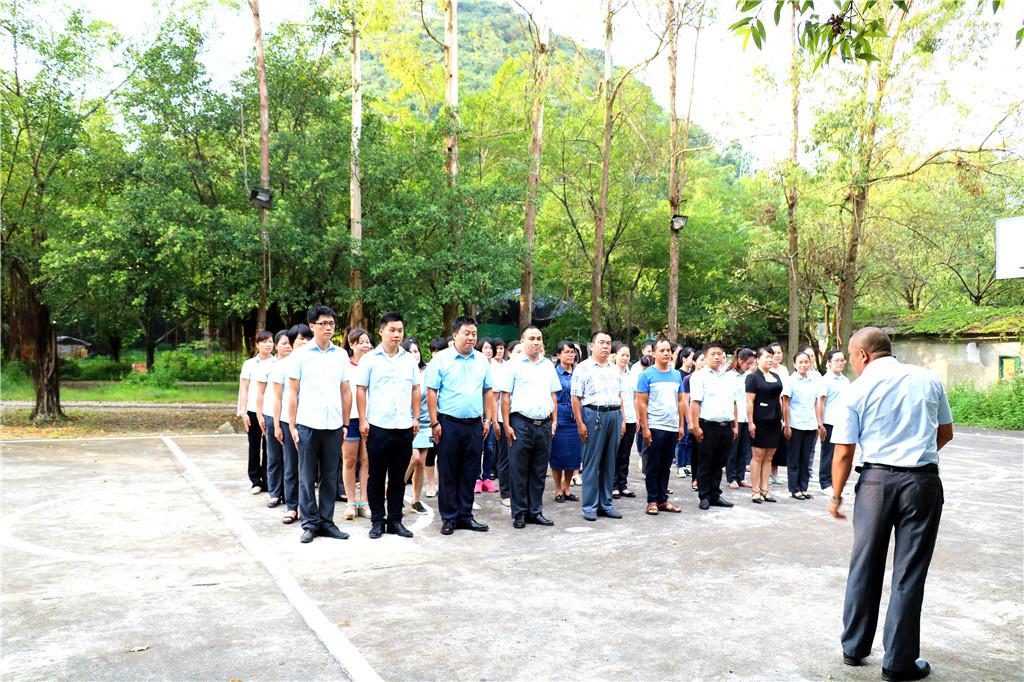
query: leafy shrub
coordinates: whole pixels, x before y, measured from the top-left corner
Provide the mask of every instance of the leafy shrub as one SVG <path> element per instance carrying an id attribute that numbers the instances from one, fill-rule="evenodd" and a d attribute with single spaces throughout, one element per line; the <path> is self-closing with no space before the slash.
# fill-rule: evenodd
<path id="1" fill-rule="evenodd" d="M 5 363 L 0 371 L 0 390 L 4 391 L 22 387 L 31 386 L 33 382 L 30 366 L 23 362 L 17 361 L 10 361 Z"/>
<path id="2" fill-rule="evenodd" d="M 178 381 L 197 381 L 206 382 L 233 381 L 237 378 L 239 370 L 238 362 L 229 355 L 217 354 L 207 358 L 186 347 L 171 351 L 162 352 L 156 363 L 156 369 L 166 372 Z"/>
<path id="3" fill-rule="evenodd" d="M 948 396 L 955 424 L 961 425 L 1011 430 L 1024 430 L 1024 376 L 1019 376 L 1010 381 L 1002 381 L 984 390 L 979 390 L 963 385 L 953 387 Z"/>
<path id="4" fill-rule="evenodd" d="M 175 388 L 177 385 L 177 381 L 173 374 L 158 366 L 152 372 L 133 372 L 128 374 L 124 381 L 127 384 L 132 386 L 164 388 Z"/>

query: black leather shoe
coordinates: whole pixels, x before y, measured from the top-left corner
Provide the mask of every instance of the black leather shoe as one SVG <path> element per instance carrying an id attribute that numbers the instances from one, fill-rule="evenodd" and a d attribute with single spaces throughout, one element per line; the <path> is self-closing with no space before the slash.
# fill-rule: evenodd
<path id="1" fill-rule="evenodd" d="M 622 514 L 616 510 L 612 509 L 608 510 L 598 509 L 596 514 L 599 516 L 603 516 L 608 518 L 617 519 L 622 519 Z"/>
<path id="2" fill-rule="evenodd" d="M 699 505 L 699 509 L 703 510 L 707 510 L 710 508 L 710 504 L 708 499 L 704 498 L 700 500 Z"/>
<path id="3" fill-rule="evenodd" d="M 584 512 L 583 514 L 583 518 L 588 521 L 596 521 L 597 517 L 595 513 Z"/>
<path id="4" fill-rule="evenodd" d="M 485 524 L 480 523 L 470 516 L 470 517 L 456 521 L 455 526 L 456 528 L 482 532 L 488 531 L 489 527 Z"/>
<path id="5" fill-rule="evenodd" d="M 630 498 L 634 498 L 636 497 L 636 493 L 632 491 L 626 490 L 622 491 L 620 491 L 620 495 L 623 497 Z"/>
<path id="6" fill-rule="evenodd" d="M 300 538 L 300 543 L 308 543 L 312 542 L 317 535 L 316 529 L 309 528 L 309 529 L 304 530 Z"/>
<path id="7" fill-rule="evenodd" d="M 340 530 L 334 524 L 321 526 L 317 534 L 321 536 L 341 540 L 349 538 L 349 534 Z"/>
<path id="8" fill-rule="evenodd" d="M 371 539 L 377 539 L 381 538 L 384 532 L 384 522 L 373 522 L 370 530 L 368 533 L 368 537 Z"/>
<path id="9" fill-rule="evenodd" d="M 387 524 L 386 531 L 389 534 L 394 534 L 406 538 L 413 537 L 413 533 L 409 530 L 399 521 L 394 523 Z"/>
<path id="10" fill-rule="evenodd" d="M 281 505 L 283 501 L 281 498 L 273 498 L 267 505 L 268 508 L 275 508 Z"/>
<path id="11" fill-rule="evenodd" d="M 905 671 L 897 671 L 888 669 L 883 667 L 881 676 L 883 680 L 895 682 L 900 681 L 906 681 L 923 679 L 929 675 L 931 671 L 930 665 L 926 661 L 917 660 L 913 669 Z"/>
<path id="12" fill-rule="evenodd" d="M 526 512 L 519 512 L 515 517 L 512 523 L 513 528 L 520 529 L 525 528 L 526 522 Z"/>
<path id="13" fill-rule="evenodd" d="M 712 506 L 722 507 L 725 508 L 734 507 L 734 504 L 719 497 L 712 500 L 708 503 Z"/>
<path id="14" fill-rule="evenodd" d="M 455 520 L 445 520 L 440 531 L 442 535 L 449 535 L 453 534 L 456 528 L 456 524 Z"/>
<path id="15" fill-rule="evenodd" d="M 844 653 L 843 657 L 843 661 L 845 665 L 852 666 L 861 666 L 863 663 L 863 659 L 848 655 Z"/>
<path id="16" fill-rule="evenodd" d="M 537 514 L 527 519 L 528 523 L 544 526 L 553 526 L 554 522 L 546 518 L 541 514 Z"/>

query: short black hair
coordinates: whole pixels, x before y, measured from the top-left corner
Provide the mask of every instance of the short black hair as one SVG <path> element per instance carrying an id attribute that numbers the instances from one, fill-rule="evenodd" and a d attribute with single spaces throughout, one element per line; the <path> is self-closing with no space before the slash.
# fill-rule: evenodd
<path id="1" fill-rule="evenodd" d="M 759 358 L 765 355 L 769 355 L 774 356 L 774 352 L 771 345 L 767 345 L 761 347 L 757 349 L 756 353 L 756 357 Z"/>
<path id="2" fill-rule="evenodd" d="M 647 354 L 641 357 L 640 362 L 642 368 L 647 368 L 655 364 L 655 359 L 653 355 Z"/>
<path id="3" fill-rule="evenodd" d="M 532 329 L 542 333 L 539 327 L 535 325 L 531 324 L 524 327 L 520 332 L 520 339 L 522 339 L 526 332 Z"/>
<path id="4" fill-rule="evenodd" d="M 590 343 L 594 343 L 597 336 L 600 335 L 606 335 L 610 339 L 612 338 L 610 333 L 602 329 L 593 332 L 590 338 Z"/>
<path id="5" fill-rule="evenodd" d="M 674 349 L 674 345 L 665 338 L 659 338 L 654 341 L 654 347 L 652 348 L 656 349 L 662 343 L 667 343 L 670 345 L 670 349 Z"/>
<path id="6" fill-rule="evenodd" d="M 470 316 L 460 316 L 455 319 L 452 324 L 452 335 L 457 334 L 460 329 L 464 326 L 477 326 L 477 322 L 476 319 Z"/>
<path id="7" fill-rule="evenodd" d="M 522 344 L 519 340 L 514 340 L 509 343 L 507 347 L 507 351 L 510 355 L 513 350 L 517 346 Z"/>
<path id="8" fill-rule="evenodd" d="M 702 352 L 705 355 L 707 355 L 708 351 L 713 348 L 718 348 L 724 352 L 725 350 L 724 346 L 718 341 L 710 341 L 703 345 Z"/>
<path id="9" fill-rule="evenodd" d="M 278 331 L 274 336 L 275 347 L 282 337 L 287 337 L 289 332 L 290 331 L 286 329 Z"/>
<path id="10" fill-rule="evenodd" d="M 255 339 L 257 344 L 269 339 L 274 340 L 274 335 L 270 332 L 266 330 L 259 330 L 256 335 Z"/>
<path id="11" fill-rule="evenodd" d="M 807 356 L 809 360 L 813 362 L 813 358 L 812 358 L 810 353 L 805 350 L 799 350 L 795 355 L 794 353 L 793 360 L 795 364 L 796 359 L 802 355 Z"/>
<path id="12" fill-rule="evenodd" d="M 781 351 L 782 347 L 782 345 L 778 342 L 773 342 L 768 345 L 773 351 L 773 353 L 776 348 Z"/>
<path id="13" fill-rule="evenodd" d="M 323 305 L 316 305 L 309 309 L 306 316 L 306 321 L 308 325 L 311 325 L 318 320 L 321 315 L 328 315 L 336 319 L 336 314 L 330 307 Z"/>
<path id="14" fill-rule="evenodd" d="M 641 353 L 641 355 L 646 355 L 642 352 L 645 347 L 651 346 L 652 351 L 655 345 L 654 341 L 647 340 L 642 343 L 640 347 Z"/>
<path id="15" fill-rule="evenodd" d="M 447 339 L 443 337 L 436 337 L 429 342 L 428 347 L 429 350 L 432 355 L 440 351 L 444 350 L 448 348 Z"/>
<path id="16" fill-rule="evenodd" d="M 402 344 L 402 348 L 407 352 L 411 352 L 411 348 L 414 344 L 419 352 L 420 350 L 420 358 L 418 364 L 419 369 L 424 369 L 426 365 L 423 361 L 423 355 L 420 349 L 419 341 L 415 337 L 411 336 L 406 338 Z"/>
<path id="17" fill-rule="evenodd" d="M 832 349 L 827 353 L 826 358 L 826 362 L 830 362 L 836 354 L 841 354 L 844 352 L 839 349 Z"/>
<path id="18" fill-rule="evenodd" d="M 619 341 L 613 341 L 611 348 L 611 354 L 617 354 L 619 350 L 627 345 Z"/>
<path id="19" fill-rule="evenodd" d="M 313 339 L 313 334 L 310 328 L 307 324 L 301 323 L 293 326 L 289 329 L 288 334 L 290 342 L 291 342 L 293 346 L 297 338 L 301 336 L 307 339 Z"/>
<path id="20" fill-rule="evenodd" d="M 383 314 L 380 318 L 379 328 L 384 329 L 389 322 L 402 322 L 404 326 L 404 320 L 400 313 L 393 311 Z"/>

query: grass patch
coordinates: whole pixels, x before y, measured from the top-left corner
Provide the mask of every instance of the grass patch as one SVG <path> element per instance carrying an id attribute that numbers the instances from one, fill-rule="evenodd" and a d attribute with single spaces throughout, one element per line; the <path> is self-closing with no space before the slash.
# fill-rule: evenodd
<path id="1" fill-rule="evenodd" d="M 955 425 L 1011 430 L 1024 430 L 1024 375 L 1009 381 L 1002 381 L 984 390 L 979 390 L 966 386 L 955 386 L 948 392 L 948 396 Z"/>
<path id="2" fill-rule="evenodd" d="M 237 401 L 238 384 L 225 382 L 189 385 L 185 384 L 178 384 L 168 387 L 132 384 L 125 382 L 83 382 L 81 387 L 76 386 L 76 382 L 61 382 L 61 401 L 146 402 L 179 403 L 219 403 L 232 404 Z M 35 400 L 34 388 L 31 383 L 3 381 L 2 396 L 5 400 Z"/>

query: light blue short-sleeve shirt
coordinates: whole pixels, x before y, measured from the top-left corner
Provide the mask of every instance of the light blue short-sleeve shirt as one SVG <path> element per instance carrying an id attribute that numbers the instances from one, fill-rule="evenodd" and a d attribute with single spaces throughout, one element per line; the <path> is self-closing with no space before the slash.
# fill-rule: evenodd
<path id="1" fill-rule="evenodd" d="M 293 354 L 294 360 L 288 370 L 288 378 L 299 379 L 299 391 L 296 424 L 320 430 L 331 430 L 340 428 L 347 423 L 343 410 L 341 391 L 342 382 L 347 380 L 350 364 L 348 352 L 332 343 L 327 350 L 321 350 L 315 342 L 309 342 Z"/>
<path id="2" fill-rule="evenodd" d="M 411 428 L 414 420 L 412 410 L 412 388 L 419 385 L 419 371 L 412 357 L 400 346 L 395 356 L 389 356 L 381 344 L 361 358 L 356 372 L 356 386 L 366 386 L 366 417 L 369 424 L 380 428 L 397 430 Z"/>
<path id="3" fill-rule="evenodd" d="M 713 372 L 708 366 L 690 375 L 690 403 L 700 401 L 700 419 L 719 422 L 726 421 L 732 421 L 736 419 L 735 386 L 727 371 Z"/>
<path id="4" fill-rule="evenodd" d="M 273 356 L 264 361 L 257 356 L 244 361 L 240 373 L 240 379 L 249 380 L 246 404 L 246 412 L 256 412 L 257 407 L 256 400 L 258 392 L 257 382 L 267 381 L 267 375 L 275 360 Z"/>
<path id="5" fill-rule="evenodd" d="M 623 413 L 623 421 L 628 424 L 632 423 L 636 423 L 638 419 L 635 404 L 635 395 L 638 379 L 641 372 L 631 373 L 620 373 L 622 395 Z"/>
<path id="6" fill-rule="evenodd" d="M 946 393 L 939 378 L 931 371 L 912 365 L 900 363 L 893 357 L 887 356 L 868 363 L 858 379 L 852 382 L 840 402 L 839 416 L 835 422 L 831 441 L 838 444 L 861 444 L 861 462 L 903 467 L 917 467 L 938 462 L 937 429 L 939 425 L 952 423 L 952 417 Z"/>
<path id="7" fill-rule="evenodd" d="M 472 349 L 467 357 L 462 355 L 453 346 L 434 355 L 426 370 L 426 387 L 437 390 L 438 413 L 462 419 L 480 418 L 484 414 L 482 390 L 492 388 L 493 384 L 488 359 L 479 351 Z"/>
<path id="8" fill-rule="evenodd" d="M 802 430 L 817 430 L 818 424 L 815 408 L 817 400 L 822 394 L 823 386 L 819 377 L 813 376 L 809 371 L 805 378 L 798 373 L 791 374 L 787 388 L 790 399 L 789 408 L 789 424 L 791 428 Z"/>
<path id="9" fill-rule="evenodd" d="M 273 388 L 273 384 L 278 384 L 282 385 L 282 390 L 280 412 L 280 420 L 287 423 L 289 417 L 287 411 L 287 407 L 290 395 L 290 385 L 288 379 L 288 369 L 293 361 L 296 351 L 294 351 L 289 356 L 275 363 L 268 375 L 268 391 Z M 266 407 L 268 398 L 264 397 L 264 412 L 272 415 L 272 410 L 268 413 Z"/>
<path id="10" fill-rule="evenodd" d="M 649 429 L 655 429 L 669 431 L 677 431 L 679 427 L 679 396 L 683 391 L 681 374 L 673 368 L 663 372 L 652 366 L 645 369 L 640 375 L 637 381 L 636 393 L 648 394 L 647 410 L 648 414 L 647 425 Z"/>
<path id="11" fill-rule="evenodd" d="M 824 388 L 824 393 L 826 400 L 824 410 L 823 423 L 829 425 L 834 425 L 839 417 L 841 402 L 841 398 L 844 393 L 850 386 L 850 382 L 848 378 L 842 374 L 838 374 L 828 371 L 821 380 Z"/>
<path id="12" fill-rule="evenodd" d="M 502 365 L 506 381 L 501 391 L 510 393 L 510 413 L 518 413 L 530 419 L 537 420 L 547 419 L 553 414 L 556 404 L 552 398 L 552 394 L 563 390 L 553 365 L 542 356 L 535 364 L 525 354 L 522 358 L 508 361 Z"/>

